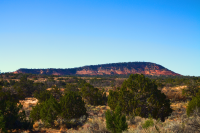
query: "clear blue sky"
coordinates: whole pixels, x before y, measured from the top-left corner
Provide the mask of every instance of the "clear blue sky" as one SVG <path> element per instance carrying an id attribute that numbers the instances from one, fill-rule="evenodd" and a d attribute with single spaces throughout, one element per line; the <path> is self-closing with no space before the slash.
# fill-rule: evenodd
<path id="1" fill-rule="evenodd" d="M 157 63 L 173 71 L 183 75 L 200 76 L 200 0 L 0 0 L 0 70 L 3 72 L 11 72 L 21 68 L 70 68 L 82 66 L 109 63 L 126 62 L 143 61 Z"/>

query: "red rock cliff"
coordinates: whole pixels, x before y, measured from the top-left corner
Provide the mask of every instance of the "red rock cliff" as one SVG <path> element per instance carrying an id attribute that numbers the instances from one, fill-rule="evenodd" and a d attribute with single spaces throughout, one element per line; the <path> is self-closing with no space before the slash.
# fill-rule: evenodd
<path id="1" fill-rule="evenodd" d="M 160 65 L 154 63 L 146 62 L 130 62 L 126 63 L 117 63 L 107 64 L 95 65 L 85 66 L 77 68 L 65 69 L 24 69 L 20 69 L 14 72 L 15 73 L 28 73 L 39 74 L 58 75 L 107 75 L 124 74 L 122 75 L 130 74 L 134 74 L 139 73 L 137 74 L 154 75 L 174 75 L 172 76 L 180 75 Z"/>

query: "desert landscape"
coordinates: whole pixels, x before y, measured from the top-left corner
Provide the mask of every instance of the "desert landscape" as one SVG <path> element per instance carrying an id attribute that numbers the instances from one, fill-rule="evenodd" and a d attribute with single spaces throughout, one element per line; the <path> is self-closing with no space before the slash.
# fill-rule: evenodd
<path id="1" fill-rule="evenodd" d="M 197 102 L 200 88 L 200 78 L 198 77 L 175 75 L 161 75 L 160 73 L 153 75 L 134 74 L 124 75 L 119 75 L 115 74 L 111 75 L 107 74 L 101 75 L 51 75 L 24 73 L 17 72 L 0 74 L 1 101 L 5 101 L 1 104 L 1 108 L 4 112 L 2 113 L 9 113 L 3 107 L 6 100 L 17 104 L 15 108 L 19 108 L 19 112 L 14 113 L 17 114 L 24 111 L 24 115 L 21 116 L 12 121 L 8 121 L 9 117 L 6 115 L 2 117 L 4 124 L 5 125 L 0 127 L 2 132 L 11 132 L 56 133 L 109 133 L 113 132 L 134 133 L 158 132 L 159 133 L 196 132 L 200 132 L 200 114 L 198 111 L 199 105 L 198 103 L 194 105 L 191 101 L 197 97 Z M 107 121 L 109 121 L 108 112 L 111 111 L 111 115 L 116 113 L 116 109 L 120 104 L 120 118 L 117 122 L 121 121 L 123 115 L 125 120 L 124 124 L 125 128 L 116 127 L 117 123 L 113 120 L 114 127 L 110 128 Z M 131 99 L 138 94 L 140 100 L 143 103 L 137 102 L 130 103 L 124 99 Z M 10 126 L 10 123 L 15 124 L 15 126 Z M 161 99 L 155 102 L 154 99 Z M 73 101 L 74 96 L 76 100 Z M 138 114 L 138 109 L 140 110 Z"/>
<path id="2" fill-rule="evenodd" d="M 200 133 L 200 64 L 199 60 L 200 56 L 200 0 L 0 0 L 0 133 Z"/>

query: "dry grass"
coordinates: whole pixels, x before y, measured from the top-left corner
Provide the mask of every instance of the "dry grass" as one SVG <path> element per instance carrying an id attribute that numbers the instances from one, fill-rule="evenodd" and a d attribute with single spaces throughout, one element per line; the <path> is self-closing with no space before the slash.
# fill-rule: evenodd
<path id="1" fill-rule="evenodd" d="M 25 100 L 20 100 L 19 103 L 21 103 L 23 106 L 23 108 L 21 109 L 25 110 L 26 116 L 29 117 L 30 116 L 30 112 L 32 109 L 32 107 L 37 106 L 35 105 L 39 102 L 38 101 L 37 99 L 33 97 L 28 97 L 30 98 L 25 98 Z"/>
<path id="2" fill-rule="evenodd" d="M 174 101 L 185 101 L 186 99 L 186 97 L 182 95 L 182 90 L 188 86 L 178 86 L 176 87 L 166 87 L 162 88 L 161 92 L 162 90 L 162 94 L 163 92 L 167 97 L 168 99 L 172 99 Z"/>

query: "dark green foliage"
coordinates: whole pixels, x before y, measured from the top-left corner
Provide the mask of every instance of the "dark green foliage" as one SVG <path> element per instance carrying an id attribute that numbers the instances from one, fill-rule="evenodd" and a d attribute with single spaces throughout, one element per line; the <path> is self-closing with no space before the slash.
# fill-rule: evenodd
<path id="1" fill-rule="evenodd" d="M 56 120 L 58 116 L 58 115 L 60 112 L 60 107 L 57 101 L 56 100 L 52 95 L 50 98 L 51 99 L 46 100 L 41 106 L 40 112 L 40 116 L 41 120 L 45 123 L 46 126 L 54 126 L 54 120 Z"/>
<path id="2" fill-rule="evenodd" d="M 49 96 L 55 96 L 53 97 L 57 99 L 58 100 L 59 100 L 62 94 L 61 93 L 60 88 L 59 88 L 56 86 L 52 86 L 50 91 L 45 89 L 45 87 L 44 86 L 40 86 L 43 88 L 35 90 L 35 93 L 34 91 L 33 96 L 39 100 L 39 102 L 42 102 L 47 100 L 51 97 Z M 37 86 L 39 86 L 38 84 Z"/>
<path id="3" fill-rule="evenodd" d="M 22 106 L 21 104 L 17 105 L 18 101 L 18 99 L 16 95 L 12 95 L 11 92 L 7 91 L 6 92 L 2 91 L 2 89 L 0 86 L 0 118 L 0 122 L 2 125 L 3 130 L 7 130 L 22 129 L 31 129 L 32 127 L 32 122 L 26 120 L 25 111 L 22 110 Z"/>
<path id="4" fill-rule="evenodd" d="M 200 109 L 200 95 L 196 97 L 193 97 L 191 101 L 188 103 L 187 110 L 187 115 L 190 116 L 196 108 L 199 109 Z"/>
<path id="5" fill-rule="evenodd" d="M 37 82 L 33 84 L 34 92 L 32 94 L 35 98 L 35 95 L 37 95 L 46 90 L 47 89 L 45 84 L 43 83 L 39 83 Z"/>
<path id="6" fill-rule="evenodd" d="M 189 80 L 186 85 L 187 85 L 187 88 L 183 89 L 182 93 L 184 94 L 182 95 L 186 95 L 188 98 L 188 99 L 192 99 L 192 97 L 194 97 L 200 94 L 200 83 L 197 82 L 199 81 L 193 80 Z"/>
<path id="7" fill-rule="evenodd" d="M 168 87 L 173 87 L 179 85 L 179 86 L 182 85 L 187 85 L 190 80 L 198 81 L 200 78 L 189 76 L 163 76 L 165 75 L 161 76 L 155 76 L 147 75 L 145 76 L 151 78 L 149 79 L 153 79 L 155 80 L 157 85 L 159 86 L 157 87 L 161 87 L 161 88 L 165 86 Z"/>
<path id="8" fill-rule="evenodd" d="M 5 80 L 1 79 L 0 84 L 0 86 L 3 86 L 8 87 L 10 85 L 8 81 L 7 83 L 7 80 Z"/>
<path id="9" fill-rule="evenodd" d="M 60 88 L 62 88 L 63 86 L 63 89 L 66 85 L 66 83 L 62 81 L 58 81 L 57 83 L 56 81 L 56 85 Z"/>
<path id="10" fill-rule="evenodd" d="M 84 101 L 83 101 L 81 96 L 76 92 L 72 91 L 68 91 L 62 98 L 61 96 L 60 102 L 61 112 L 60 116 L 65 119 L 79 118 L 84 115 L 87 115 Z"/>
<path id="11" fill-rule="evenodd" d="M 117 105 L 117 103 L 116 103 L 118 100 L 119 96 L 119 92 L 117 92 L 121 89 L 118 87 L 115 91 L 111 90 L 109 90 L 108 100 L 108 104 L 111 109 L 114 110 Z"/>
<path id="12" fill-rule="evenodd" d="M 134 74 L 136 75 L 130 75 L 129 79 L 124 81 L 124 82 L 121 88 L 116 88 L 118 89 L 114 91 L 110 89 L 108 99 L 108 104 L 113 111 L 117 105 L 118 100 L 119 101 L 121 106 L 122 106 L 122 111 L 127 114 L 131 114 L 136 115 L 147 118 L 150 114 L 153 118 L 157 119 L 160 118 L 163 122 L 165 117 L 169 116 L 171 114 L 172 110 L 170 107 L 170 102 L 163 93 L 162 94 L 160 90 L 158 90 L 156 84 L 148 78 L 147 77 L 146 79 L 144 75 Z"/>
<path id="13" fill-rule="evenodd" d="M 3 86 L 8 87 L 10 85 L 8 81 L 5 80 Z"/>
<path id="14" fill-rule="evenodd" d="M 39 83 L 37 82 L 33 84 L 34 91 L 39 91 L 46 90 L 47 89 L 44 83 Z"/>
<path id="15" fill-rule="evenodd" d="M 94 88 L 93 86 L 88 83 L 84 83 L 86 84 L 81 88 L 81 94 L 82 96 L 88 104 L 95 105 L 104 105 L 106 102 L 106 94 L 98 89 L 99 88 Z"/>
<path id="16" fill-rule="evenodd" d="M 78 79 L 79 78 L 76 79 L 78 87 L 81 88 L 87 83 L 86 81 L 80 78 Z"/>
<path id="17" fill-rule="evenodd" d="M 7 132 L 6 128 L 5 123 L 4 115 L 0 109 L 0 129 L 5 133 Z"/>
<path id="18" fill-rule="evenodd" d="M 46 90 L 42 90 L 44 91 L 37 91 L 33 93 L 35 94 L 33 94 L 35 98 L 37 98 L 38 99 L 40 103 L 45 101 L 49 99 L 52 95 L 50 91 Z"/>
<path id="19" fill-rule="evenodd" d="M 113 133 L 123 133 L 121 132 L 128 129 L 128 124 L 126 122 L 126 116 L 124 115 L 122 115 L 122 109 L 118 103 L 118 107 L 117 105 L 114 112 L 112 112 L 109 110 L 107 110 L 105 116 L 106 114 L 106 125 L 107 129 L 108 129 Z"/>
<path id="20" fill-rule="evenodd" d="M 113 79 L 111 82 L 111 86 L 113 89 L 116 83 L 115 79 L 114 81 Z"/>
<path id="21" fill-rule="evenodd" d="M 33 108 L 30 114 L 30 118 L 31 117 L 33 121 L 37 121 L 40 119 L 44 122 L 46 126 L 54 126 L 54 119 L 55 121 L 58 117 L 62 118 L 60 119 L 69 120 L 73 118 L 79 118 L 84 115 L 87 116 L 85 105 L 84 101 L 83 101 L 81 96 L 76 92 L 72 91 L 69 91 L 65 93 L 65 95 L 60 98 L 60 102 L 58 103 L 55 98 L 51 95 L 50 98 L 41 103 L 38 104 L 34 107 Z M 62 123 L 65 124 L 70 124 L 68 123 Z"/>
<path id="22" fill-rule="evenodd" d="M 33 121 L 37 121 L 42 118 L 40 116 L 40 111 L 43 105 L 43 103 L 38 104 L 37 102 L 37 105 L 34 107 L 32 109 L 30 113 L 30 117 Z"/>
<path id="23" fill-rule="evenodd" d="M 0 81 L 0 86 L 3 86 L 4 82 L 2 78 Z"/>
<path id="24" fill-rule="evenodd" d="M 79 92 L 79 90 L 77 85 L 71 83 L 67 83 L 64 91 L 66 93 L 70 91 Z"/>
<path id="25" fill-rule="evenodd" d="M 15 80 L 10 80 L 10 85 L 12 86 L 16 83 Z"/>
<path id="26" fill-rule="evenodd" d="M 21 77 L 19 82 L 15 83 L 14 88 L 17 92 L 18 94 L 19 96 L 20 94 L 20 99 L 25 99 L 23 98 L 32 96 L 33 91 L 34 93 L 33 81 L 27 79 L 27 75 L 23 75 L 23 77 Z"/>
<path id="27" fill-rule="evenodd" d="M 56 86 L 52 86 L 50 91 L 51 93 L 54 97 L 55 98 L 58 100 L 59 100 L 62 94 L 61 93 L 60 88 L 59 88 Z"/>

